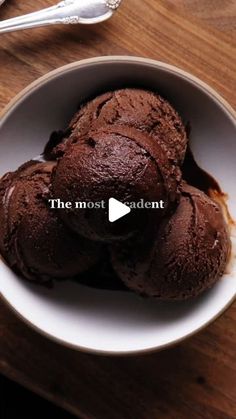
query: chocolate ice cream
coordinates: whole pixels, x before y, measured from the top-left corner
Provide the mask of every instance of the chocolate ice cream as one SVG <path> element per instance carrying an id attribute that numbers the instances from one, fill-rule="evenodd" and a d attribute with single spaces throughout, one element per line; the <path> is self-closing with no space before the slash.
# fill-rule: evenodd
<path id="1" fill-rule="evenodd" d="M 187 138 L 184 126 L 179 115 L 167 101 L 157 94 L 149 91 L 138 89 L 129 88 L 125 89 L 109 92 L 97 97 L 81 108 L 71 121 L 70 126 L 72 133 L 77 133 L 82 136 L 88 133 L 91 129 L 95 129 L 114 124 L 124 126 L 133 127 L 152 136 L 162 142 L 170 156 L 179 164 L 183 162 L 187 144 Z"/>
<path id="2" fill-rule="evenodd" d="M 181 177 L 180 171 L 172 161 L 168 159 L 167 154 L 158 140 L 154 142 L 150 136 L 132 127 L 113 125 L 90 133 L 78 138 L 75 134 L 73 138 L 74 142 L 69 145 L 64 155 L 59 161 L 53 172 L 52 181 L 52 194 L 55 198 L 59 198 L 64 202 L 70 201 L 75 202 L 99 202 L 103 200 L 107 203 L 111 197 L 123 202 L 136 202 L 142 199 L 149 202 L 163 200 L 165 204 L 165 209 L 157 210 L 156 219 L 162 217 L 167 209 L 178 197 L 178 188 Z M 150 223 L 155 211 L 134 210 L 126 217 L 114 223 L 108 222 L 107 205 L 105 209 L 76 209 L 62 210 L 60 214 L 62 218 L 74 231 L 93 240 L 109 241 L 117 239 L 124 239 L 136 233 L 141 234 Z"/>
<path id="3" fill-rule="evenodd" d="M 111 248 L 113 266 L 119 276 L 129 288 L 141 294 L 165 300 L 181 300 L 196 296 L 212 286 L 223 274 L 229 257 L 230 249 L 230 242 L 228 230 L 219 206 L 202 192 L 196 188 L 183 184 L 180 202 L 175 211 L 164 219 L 159 228 L 153 230 L 153 238 L 146 239 L 135 246 L 133 242 L 124 246 Z"/>
<path id="4" fill-rule="evenodd" d="M 32 161 L 20 167 L 16 172 L 6 174 L 0 182 L 0 251 L 10 266 L 28 279 L 42 282 L 52 278 L 63 278 L 72 277 L 86 270 L 96 263 L 99 256 L 100 246 L 76 235 L 66 227 L 58 216 L 57 212 L 49 209 L 47 198 L 51 177 L 51 173 L 55 163 L 41 163 Z"/>
<path id="5" fill-rule="evenodd" d="M 211 287 L 223 275 L 230 253 L 230 242 L 229 233 L 220 206 L 201 191 L 182 181 L 182 172 L 184 180 L 209 192 L 209 187 L 204 184 L 206 177 L 199 170 L 188 152 L 183 166 L 187 145 L 187 134 L 180 117 L 168 102 L 157 94 L 139 89 L 129 88 L 106 93 L 92 100 L 80 108 L 66 131 L 54 132 L 44 151 L 44 159 L 49 160 L 56 157 L 57 161 L 40 162 L 32 161 L 23 165 L 15 172 L 6 174 L 0 181 L 0 252 L 11 267 L 29 280 L 43 282 L 53 278 L 76 278 L 80 283 L 101 288 L 120 288 L 121 282 L 127 288 L 143 295 L 165 300 L 182 300 L 194 297 Z M 114 198 L 132 208 L 131 213 L 111 223 L 108 217 L 108 203 L 110 198 Z M 55 209 L 50 208 L 48 198 L 61 201 L 63 208 Z M 149 208 L 145 204 L 161 202 L 165 205 Z M 135 206 L 143 201 L 144 207 Z M 107 249 L 110 259 L 107 264 Z"/>

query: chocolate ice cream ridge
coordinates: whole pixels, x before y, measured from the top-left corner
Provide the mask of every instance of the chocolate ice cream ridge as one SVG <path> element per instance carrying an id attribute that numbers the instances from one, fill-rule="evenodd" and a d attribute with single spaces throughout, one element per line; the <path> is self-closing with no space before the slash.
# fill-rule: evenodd
<path id="1" fill-rule="evenodd" d="M 105 93 L 88 102 L 77 112 L 70 123 L 64 143 L 57 148 L 59 155 L 64 153 L 66 146 L 71 142 L 71 138 L 67 139 L 69 129 L 73 135 L 78 134 L 81 136 L 87 135 L 90 131 L 106 127 L 104 126 L 119 125 L 125 127 L 132 127 L 151 136 L 162 144 L 171 159 L 173 159 L 177 164 L 181 165 L 185 155 L 187 144 L 187 137 L 184 125 L 180 117 L 168 101 L 157 94 L 146 90 L 132 88 L 128 88 Z"/>
<path id="2" fill-rule="evenodd" d="M 180 202 L 175 211 L 166 216 L 162 221 L 159 227 L 155 229 L 139 243 L 127 243 L 122 246 L 116 245 L 110 247 L 111 251 L 113 267 L 120 278 L 124 281 L 125 285 L 137 293 L 165 300 L 182 300 L 197 296 L 207 289 L 212 287 L 224 273 L 229 258 L 231 247 L 228 228 L 219 205 L 199 190 L 183 183 Z"/>
<path id="3" fill-rule="evenodd" d="M 29 280 L 39 282 L 46 282 L 53 278 L 64 278 L 73 277 L 88 269 L 96 263 L 100 255 L 100 245 L 77 235 L 66 226 L 58 216 L 57 212 L 49 209 L 47 201 L 51 179 L 51 173 L 56 162 L 45 163 L 32 161 L 23 165 L 15 172 L 9 173 L 0 180 L 0 252 L 11 267 Z"/>
<path id="4" fill-rule="evenodd" d="M 158 214 L 155 214 L 155 220 L 162 217 L 169 206 L 174 205 L 178 197 L 178 189 L 181 178 L 181 173 L 178 167 L 169 160 L 167 154 L 158 141 L 154 141 L 149 135 L 132 127 L 120 126 L 113 125 L 102 128 L 80 137 L 76 135 L 73 142 L 68 146 L 64 155 L 58 162 L 53 172 L 52 181 L 52 198 L 59 198 L 64 202 L 70 201 L 91 202 L 99 202 L 103 200 L 107 203 L 111 197 L 123 202 L 138 202 L 142 199 L 148 202 L 165 202 L 165 209 L 157 209 Z M 129 215 L 113 224 L 109 223 L 107 210 L 91 210 L 87 209 L 77 210 L 73 208 L 69 210 L 65 209 L 60 212 L 62 219 L 72 230 L 92 240 L 107 242 L 126 239 L 142 232 L 152 222 L 155 210 L 133 210 Z"/>

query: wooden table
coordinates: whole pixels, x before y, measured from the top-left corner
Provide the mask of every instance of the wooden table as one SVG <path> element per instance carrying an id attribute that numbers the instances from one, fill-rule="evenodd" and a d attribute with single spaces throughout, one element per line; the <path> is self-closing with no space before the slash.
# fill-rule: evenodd
<path id="1" fill-rule="evenodd" d="M 4 304 L 0 301 L 0 372 L 33 390 L 82 418 L 91 419 L 190 419 L 231 419 L 236 417 L 236 303 L 222 317 L 204 331 L 175 348 L 159 353 L 149 355 L 123 358 L 101 357 L 79 353 L 62 347 L 37 334 L 21 322 Z M 73 27 L 44 28 L 1 36 L 0 55 L 0 107 L 5 106 L 8 101 L 25 86 L 38 77 L 59 66 L 80 59 L 94 56 L 112 54 L 125 54 L 138 55 L 158 59 L 178 66 L 198 76 L 217 90 L 232 106 L 236 106 L 235 90 L 236 86 L 236 0 L 124 0 L 121 10 L 108 22 L 92 27 Z M 36 5 L 31 1 L 7 0 L 0 13 L 2 19 L 53 4 L 53 0 L 38 0 Z"/>

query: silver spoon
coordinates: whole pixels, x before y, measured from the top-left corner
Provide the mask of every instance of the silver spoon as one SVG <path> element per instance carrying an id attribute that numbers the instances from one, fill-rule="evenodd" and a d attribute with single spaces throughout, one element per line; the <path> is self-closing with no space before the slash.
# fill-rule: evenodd
<path id="1" fill-rule="evenodd" d="M 64 0 L 54 6 L 36 12 L 10 19 L 0 22 L 0 34 L 3 33 L 49 25 L 60 24 L 95 24 L 109 19 L 120 5 L 122 0 Z"/>

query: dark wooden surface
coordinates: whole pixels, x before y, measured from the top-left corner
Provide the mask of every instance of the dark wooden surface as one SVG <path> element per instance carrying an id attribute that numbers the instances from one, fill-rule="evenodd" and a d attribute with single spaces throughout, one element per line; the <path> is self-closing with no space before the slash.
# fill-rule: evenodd
<path id="1" fill-rule="evenodd" d="M 236 419 L 236 308 L 235 304 L 218 320 L 201 333 L 175 348 L 159 353 L 133 357 L 120 358 L 101 357 L 79 353 L 62 347 L 37 334 L 21 322 L 4 304 L 0 301 L 0 372 L 15 380 L 72 412 L 82 418 L 91 419 L 154 419 L 158 418 L 177 419 Z M 139 55 L 164 61 L 191 72 L 214 87 L 232 106 L 236 106 L 236 4 L 235 0 L 124 0 L 121 9 L 109 22 L 92 27 L 58 27 L 1 35 L 0 52 L 0 109 L 24 87 L 36 78 L 59 66 L 82 58 L 111 54 L 122 54 Z M 36 3 L 29 0 L 8 0 L 0 10 L 1 19 L 28 12 L 46 6 L 52 5 L 54 1 L 40 0 Z"/>
<path id="2" fill-rule="evenodd" d="M 0 419 L 17 419 L 21 418 L 26 419 L 41 419 L 45 416 L 49 418 L 62 419 L 75 419 L 75 416 L 71 414 L 67 411 L 59 407 L 17 383 L 0 374 Z"/>

